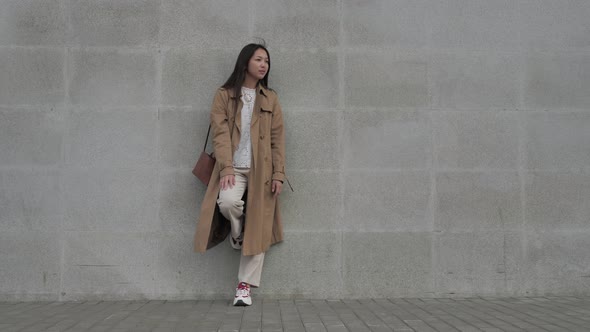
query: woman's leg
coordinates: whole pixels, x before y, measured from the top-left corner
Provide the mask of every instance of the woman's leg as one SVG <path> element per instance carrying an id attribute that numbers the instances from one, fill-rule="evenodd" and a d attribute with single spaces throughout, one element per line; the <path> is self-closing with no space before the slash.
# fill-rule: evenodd
<path id="1" fill-rule="evenodd" d="M 244 201 L 241 200 L 247 187 L 249 169 L 235 169 L 235 185 L 231 188 L 225 190 L 221 190 L 217 201 L 220 211 L 224 217 L 230 221 L 231 227 L 231 235 L 234 239 L 238 239 L 242 232 L 242 218 L 244 206 Z"/>
<path id="2" fill-rule="evenodd" d="M 242 255 L 240 261 L 238 276 L 239 282 L 243 282 L 248 284 L 254 287 L 259 287 L 260 283 L 262 268 L 263 267 L 265 252 L 257 255 L 247 256 Z"/>
<path id="3" fill-rule="evenodd" d="M 241 256 L 239 271 L 238 276 L 239 282 L 236 290 L 236 294 L 233 301 L 233 306 L 248 306 L 252 304 L 251 291 L 251 287 L 258 287 L 260 283 L 261 274 L 265 253 L 251 256 Z"/>

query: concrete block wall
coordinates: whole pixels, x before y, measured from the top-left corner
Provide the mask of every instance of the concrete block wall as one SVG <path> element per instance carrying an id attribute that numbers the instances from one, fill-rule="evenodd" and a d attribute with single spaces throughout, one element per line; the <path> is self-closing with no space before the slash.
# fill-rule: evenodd
<path id="1" fill-rule="evenodd" d="M 567 295 L 590 294 L 590 22 L 590 2 L 573 0 L 315 0 L 303 2 L 283 0 L 210 1 L 180 0 L 0 0 L 0 300 L 175 299 L 227 297 L 234 291 L 239 257 L 228 245 L 221 245 L 204 254 L 192 253 L 192 238 L 204 188 L 190 173 L 204 139 L 213 92 L 229 76 L 240 48 L 258 36 L 266 39 L 272 57 L 271 86 L 279 92 L 286 120 L 288 174 L 296 191 L 282 194 L 286 241 L 269 250 L 258 296 L 324 298 L 351 297 L 409 297 Z"/>

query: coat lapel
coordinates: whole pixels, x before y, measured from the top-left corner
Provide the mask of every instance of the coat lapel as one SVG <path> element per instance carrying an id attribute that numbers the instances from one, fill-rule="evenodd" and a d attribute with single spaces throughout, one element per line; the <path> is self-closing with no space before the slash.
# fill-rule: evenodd
<path id="1" fill-rule="evenodd" d="M 261 109 L 269 110 L 268 100 L 267 93 L 268 95 L 268 90 L 261 86 L 258 86 L 252 117 L 250 132 L 252 151 L 252 167 L 255 167 L 257 158 L 254 156 L 258 156 L 258 145 L 260 138 L 258 137 L 260 132 L 259 128 L 260 122 L 259 120 L 261 116 Z M 262 138 L 265 139 L 271 139 L 269 138 Z"/>
<path id="2" fill-rule="evenodd" d="M 251 169 L 255 169 L 256 165 L 256 158 L 258 151 L 258 139 L 259 127 L 260 107 L 262 102 L 262 98 L 266 97 L 261 93 L 261 89 L 257 87 L 257 92 L 253 110 L 250 131 L 250 137 L 252 150 L 252 154 Z"/>
<path id="3" fill-rule="evenodd" d="M 243 105 L 243 103 L 241 99 L 241 94 L 240 97 L 234 99 L 234 103 L 235 101 L 237 103 L 237 107 L 234 116 L 234 122 L 238 133 L 241 133 L 241 113 Z M 233 131 L 232 133 L 232 138 L 233 136 Z"/>

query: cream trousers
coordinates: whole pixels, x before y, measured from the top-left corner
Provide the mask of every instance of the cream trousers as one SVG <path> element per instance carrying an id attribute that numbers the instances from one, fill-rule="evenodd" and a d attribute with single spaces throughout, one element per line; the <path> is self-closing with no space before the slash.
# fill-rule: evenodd
<path id="1" fill-rule="evenodd" d="M 220 190 L 219 197 L 217 201 L 220 211 L 224 217 L 230 221 L 231 227 L 231 236 L 235 239 L 241 238 L 244 226 L 243 219 L 244 202 L 242 198 L 247 187 L 249 173 L 249 169 L 244 169 L 234 168 L 235 178 L 235 185 L 231 188 L 224 190 Z M 238 277 L 238 281 L 247 283 L 254 287 L 258 287 L 260 283 L 262 268 L 264 261 L 264 253 L 251 256 L 241 255 Z"/>

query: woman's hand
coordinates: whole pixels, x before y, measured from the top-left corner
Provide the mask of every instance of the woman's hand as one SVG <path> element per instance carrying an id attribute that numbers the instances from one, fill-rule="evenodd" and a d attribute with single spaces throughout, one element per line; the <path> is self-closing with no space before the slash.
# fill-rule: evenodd
<path id="1" fill-rule="evenodd" d="M 232 189 L 235 184 L 235 176 L 233 175 L 226 175 L 222 177 L 221 176 L 220 183 L 221 190 Z"/>
<path id="2" fill-rule="evenodd" d="M 283 183 L 281 181 L 277 180 L 273 180 L 272 183 L 272 191 L 274 194 L 275 199 L 281 192 Z"/>

